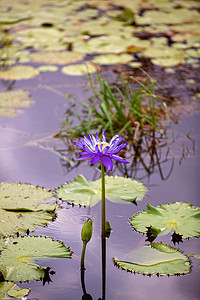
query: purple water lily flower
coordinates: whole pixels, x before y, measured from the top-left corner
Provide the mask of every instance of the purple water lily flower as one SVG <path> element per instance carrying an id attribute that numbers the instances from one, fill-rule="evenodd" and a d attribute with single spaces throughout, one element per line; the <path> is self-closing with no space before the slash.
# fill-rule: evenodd
<path id="1" fill-rule="evenodd" d="M 121 143 L 124 137 L 119 137 L 118 133 L 113 137 L 109 143 L 106 142 L 106 132 L 104 132 L 102 138 L 102 140 L 98 138 L 98 133 L 96 133 L 96 137 L 92 135 L 88 135 L 88 139 L 85 135 L 84 137 L 79 139 L 79 142 L 74 142 L 75 145 L 84 150 L 85 151 L 78 153 L 82 155 L 84 155 L 76 160 L 80 160 L 91 159 L 89 164 L 94 164 L 100 161 L 101 161 L 104 166 L 109 170 L 112 171 L 113 167 L 113 163 L 112 159 L 123 163 L 127 163 L 129 162 L 125 160 L 116 154 L 116 153 L 120 152 L 122 148 L 126 147 L 128 143 Z"/>

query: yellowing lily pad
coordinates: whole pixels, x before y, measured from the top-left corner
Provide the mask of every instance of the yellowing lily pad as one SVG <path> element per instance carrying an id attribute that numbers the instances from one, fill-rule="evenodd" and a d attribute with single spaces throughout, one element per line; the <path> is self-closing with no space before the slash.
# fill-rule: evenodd
<path id="1" fill-rule="evenodd" d="M 142 66 L 142 63 L 138 62 L 132 62 L 128 64 L 130 67 L 134 68 L 138 68 Z"/>
<path id="2" fill-rule="evenodd" d="M 38 69 L 34 68 L 35 67 L 24 65 L 26 66 L 20 65 L 18 65 L 2 71 L 0 71 L 0 78 L 6 80 L 23 80 L 30 79 L 36 77 L 40 73 Z"/>
<path id="3" fill-rule="evenodd" d="M 88 63 L 72 65 L 63 67 L 61 71 L 64 74 L 74 76 L 79 76 L 94 73 L 97 71 L 97 67 L 93 64 L 89 62 Z"/>
<path id="4" fill-rule="evenodd" d="M 58 67 L 54 65 L 41 65 L 43 66 L 39 66 L 38 68 L 40 71 L 41 72 L 45 72 L 49 71 L 50 72 L 54 72 L 58 71 Z"/>
<path id="5" fill-rule="evenodd" d="M 81 60 L 84 58 L 84 54 L 72 52 L 70 51 L 58 52 L 60 51 L 41 51 L 43 52 L 39 52 L 33 53 L 30 55 L 30 57 L 33 62 L 39 63 L 54 64 L 63 65 L 76 62 Z"/>
<path id="6" fill-rule="evenodd" d="M 183 8 L 179 8 L 181 9 L 171 9 L 168 13 L 168 11 L 151 10 L 147 11 L 141 16 L 136 16 L 136 23 L 139 25 L 162 23 L 171 24 L 176 24 L 190 22 L 198 21 L 199 19 L 199 13 L 195 10 L 191 10 Z"/>
<path id="7" fill-rule="evenodd" d="M 33 100 L 29 100 L 30 96 L 28 92 L 20 89 L 18 90 L 11 91 L 0 93 L 0 116 L 6 116 L 13 117 L 22 112 L 23 111 L 15 108 L 23 107 L 27 107 L 34 103 L 34 101 Z"/>
<path id="8" fill-rule="evenodd" d="M 151 60 L 153 64 L 158 65 L 164 67 L 171 67 L 179 65 L 184 62 L 184 59 L 183 58 L 179 59 L 181 58 L 172 58 L 174 57 L 170 58 L 171 57 L 167 58 L 156 58 Z"/>
<path id="9" fill-rule="evenodd" d="M 29 28 L 27 29 L 21 30 L 16 33 L 12 34 L 13 39 L 22 44 L 26 47 L 32 47 L 35 49 L 43 49 L 48 48 L 49 45 L 59 44 L 61 42 L 59 42 L 62 38 L 64 35 L 64 33 L 54 28 Z"/>
<path id="10" fill-rule="evenodd" d="M 122 64 L 127 63 L 131 61 L 132 61 L 133 57 L 132 55 L 126 54 L 118 54 L 120 55 L 114 54 L 109 54 L 105 55 L 101 55 L 94 57 L 94 59 L 92 61 L 97 64 L 107 65 L 116 64 Z"/>

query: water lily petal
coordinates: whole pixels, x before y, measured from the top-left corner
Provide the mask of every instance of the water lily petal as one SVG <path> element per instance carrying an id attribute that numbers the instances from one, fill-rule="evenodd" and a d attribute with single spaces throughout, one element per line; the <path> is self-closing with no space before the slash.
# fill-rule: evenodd
<path id="1" fill-rule="evenodd" d="M 100 156 L 96 155 L 91 159 L 90 164 L 94 164 L 98 162 L 101 158 Z"/>
<path id="2" fill-rule="evenodd" d="M 112 171 L 113 167 L 113 163 L 111 158 L 108 156 L 102 156 L 101 159 L 102 164 L 110 171 Z"/>
<path id="3" fill-rule="evenodd" d="M 128 161 L 124 159 L 119 156 L 113 154 L 111 157 L 113 159 L 120 162 L 125 163 L 130 163 Z"/>

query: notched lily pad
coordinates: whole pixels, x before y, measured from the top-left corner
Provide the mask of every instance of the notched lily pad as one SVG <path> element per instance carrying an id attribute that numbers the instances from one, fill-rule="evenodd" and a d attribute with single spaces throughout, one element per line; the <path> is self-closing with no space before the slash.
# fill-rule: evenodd
<path id="1" fill-rule="evenodd" d="M 0 78 L 6 80 L 23 80 L 30 79 L 36 77 L 40 73 L 38 69 L 31 66 L 25 65 L 16 65 L 18 66 L 14 66 L 8 69 L 6 69 L 2 71 L 0 71 Z"/>
<path id="2" fill-rule="evenodd" d="M 17 233 L 24 233 L 28 230 L 31 231 L 35 231 L 35 225 L 40 226 L 44 226 L 53 219 L 56 215 L 55 210 L 59 208 L 56 202 L 46 203 L 44 201 L 52 198 L 52 194 L 48 191 L 41 188 L 32 186 L 28 184 L 6 183 L 2 183 L 0 187 L 0 235 L 6 236 L 7 235 L 13 235 Z"/>
<path id="3" fill-rule="evenodd" d="M 165 245 L 161 243 L 153 243 L 149 246 L 144 246 L 136 250 L 131 251 L 130 253 L 125 256 L 123 260 L 118 260 L 117 258 L 113 258 L 114 264 L 119 267 L 127 271 L 141 274 L 146 275 L 180 275 L 188 274 L 190 270 L 191 266 L 190 260 L 178 250 L 172 247 Z"/>
<path id="4" fill-rule="evenodd" d="M 87 181 L 82 175 L 78 175 L 74 180 L 74 181 L 66 185 L 62 185 L 62 186 L 56 189 L 56 197 L 75 205 L 92 206 L 96 205 L 101 199 L 101 179 L 94 181 Z M 147 192 L 147 188 L 142 183 L 135 180 L 131 180 L 130 178 L 126 178 L 117 176 L 106 176 L 105 180 L 106 186 L 106 198 L 112 202 L 124 204 L 127 203 L 135 203 L 143 199 Z"/>
<path id="5" fill-rule="evenodd" d="M 14 238 L 0 238 L 0 248 L 1 252 L 0 259 L 0 270 L 3 275 L 4 279 L 9 281 L 22 282 L 30 280 L 39 280 L 45 276 L 45 268 L 38 265 L 35 261 L 44 258 L 71 258 L 72 253 L 69 247 L 65 247 L 65 245 L 61 242 L 52 240 L 52 238 L 29 236 L 20 237 Z"/>
<path id="6" fill-rule="evenodd" d="M 177 202 L 169 204 L 154 207 L 148 203 L 147 209 L 142 212 L 135 215 L 130 218 L 130 223 L 136 231 L 143 233 L 147 233 L 147 240 L 150 234 L 151 239 L 159 234 L 160 235 L 164 235 L 172 232 L 173 241 L 178 242 L 182 241 L 182 237 L 184 239 L 194 237 L 198 237 L 200 234 L 200 208 L 192 206 L 192 204 L 188 203 Z M 151 229 L 151 232 L 148 231 Z"/>

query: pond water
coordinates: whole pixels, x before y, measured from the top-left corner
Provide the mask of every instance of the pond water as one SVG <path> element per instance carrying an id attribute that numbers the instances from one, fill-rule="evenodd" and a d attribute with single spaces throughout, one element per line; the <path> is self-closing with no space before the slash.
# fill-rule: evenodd
<path id="1" fill-rule="evenodd" d="M 28 0 L 24 1 L 2 0 L 0 4 L 0 23 L 2 31 L 0 39 L 0 131 L 1 138 L 0 149 L 0 182 L 21 182 L 53 190 L 59 186 L 74 179 L 80 173 L 88 180 L 98 180 L 101 175 L 98 166 L 90 166 L 87 161 L 77 164 L 69 159 L 75 158 L 75 153 L 69 151 L 66 142 L 53 136 L 59 132 L 67 110 L 72 107 L 68 95 L 70 94 L 81 103 L 86 102 L 91 95 L 90 85 L 86 73 L 98 71 L 111 83 L 119 74 L 126 77 L 134 76 L 141 83 L 148 74 L 157 81 L 156 91 L 167 103 L 172 117 L 175 142 L 158 149 L 159 159 L 149 173 L 139 161 L 133 168 L 131 157 L 126 168 L 116 164 L 110 175 L 128 176 L 144 183 L 148 189 L 147 196 L 136 204 L 118 204 L 107 201 L 106 219 L 110 222 L 112 230 L 110 237 L 106 241 L 104 255 L 106 267 L 102 265 L 101 210 L 100 203 L 91 208 L 72 206 L 58 200 L 62 208 L 58 210 L 56 218 L 45 227 L 37 227 L 34 235 L 46 236 L 61 241 L 73 251 L 72 259 L 54 258 L 38 261 L 41 266 L 50 267 L 53 272 L 45 281 L 31 281 L 17 284 L 21 289 L 30 287 L 30 293 L 22 300 L 59 300 L 70 299 L 142 300 L 146 299 L 179 300 L 200 300 L 200 260 L 190 255 L 192 267 L 189 274 L 178 276 L 145 276 L 124 271 L 114 265 L 113 258 L 123 259 L 125 253 L 146 245 L 145 236 L 133 230 L 129 222 L 130 217 L 146 209 L 148 203 L 154 206 L 175 202 L 188 202 L 195 206 L 200 207 L 200 167 L 200 119 L 199 68 L 200 44 L 199 1 L 114 0 L 110 1 L 63 0 L 56 3 L 52 0 Z M 174 246 L 170 234 L 155 240 L 180 249 L 184 255 L 200 254 L 200 243 L 198 238 L 187 239 Z M 83 224 L 88 217 L 93 219 L 93 236 L 86 249 L 84 283 L 80 268 L 82 242 L 80 237 Z M 20 91 L 29 93 L 32 103 L 27 107 L 19 103 L 20 99 L 5 97 L 5 92 Z M 172 132 L 169 127 L 167 135 L 172 141 Z M 150 160 L 147 154 L 143 161 L 148 165 Z M 89 296 L 84 295 L 84 284 Z M 87 69 L 81 65 L 87 61 Z M 23 111 L 16 111 L 16 107 Z"/>
<path id="2" fill-rule="evenodd" d="M 139 211 L 146 209 L 146 204 L 150 203 L 154 206 L 176 201 L 189 202 L 196 206 L 199 206 L 200 187 L 199 182 L 200 175 L 199 160 L 199 131 L 200 123 L 198 113 L 183 117 L 181 122 L 174 124 L 175 143 L 170 146 L 170 153 L 161 165 L 162 171 L 167 180 L 162 180 L 158 167 L 148 176 L 143 168 L 139 166 L 135 173 L 135 178 L 142 181 L 149 189 L 148 194 L 143 201 L 138 202 L 138 206 L 131 204 L 124 205 L 107 202 L 107 218 L 110 222 L 112 229 L 110 237 L 106 242 L 106 286 L 105 299 L 113 300 L 124 299 L 141 299 L 152 298 L 184 300 L 190 299 L 195 300 L 199 299 L 199 285 L 200 263 L 198 259 L 192 258 L 192 268 L 190 274 L 183 276 L 174 276 L 152 277 L 131 274 L 114 266 L 112 257 L 122 258 L 124 254 L 145 244 L 145 237 L 131 229 L 128 221 L 130 217 Z M 88 180 L 99 179 L 100 175 L 98 168 L 89 166 L 87 161 L 71 169 L 66 167 L 58 150 L 62 150 L 66 147 L 64 143 L 51 137 L 60 130 L 60 123 L 64 118 L 67 102 L 65 98 L 47 89 L 46 86 L 53 85 L 55 80 L 55 87 L 65 94 L 72 93 L 80 102 L 87 98 L 89 92 L 83 87 L 87 80 L 87 77 L 59 77 L 59 85 L 56 86 L 57 79 L 56 75 L 46 74 L 37 79 L 17 82 L 14 85 L 15 89 L 22 87 L 30 91 L 35 103 L 31 107 L 24 109 L 24 113 L 14 118 L 2 118 L 0 127 L 1 135 L 0 161 L 1 167 L 0 181 L 29 183 L 42 186 L 48 189 L 53 189 L 66 182 L 71 180 L 79 174 L 83 174 Z M 92 208 L 74 207 L 62 203 L 62 209 L 58 210 L 56 220 L 45 227 L 38 227 L 34 234 L 49 236 L 62 241 L 74 251 L 71 261 L 67 259 L 52 259 L 40 261 L 40 265 L 51 267 L 55 274 L 50 276 L 51 281 L 43 286 L 42 281 L 33 281 L 17 284 L 22 288 L 28 287 L 32 290 L 26 299 L 52 300 L 75 299 L 82 299 L 83 292 L 81 285 L 80 260 L 82 245 L 80 238 L 80 232 L 86 217 L 91 217 L 94 222 L 93 236 L 86 249 L 85 274 L 85 284 L 87 293 L 91 295 L 94 300 L 102 297 L 101 253 L 100 220 L 100 203 Z M 200 253 L 200 246 L 199 239 L 194 238 L 189 240 L 185 240 L 177 246 L 185 254 Z M 169 234 L 161 241 L 172 245 Z M 123 175 L 116 167 L 111 174 Z M 192 130 L 192 140 L 185 136 Z M 183 156 L 183 144 L 187 150 L 187 155 Z"/>

